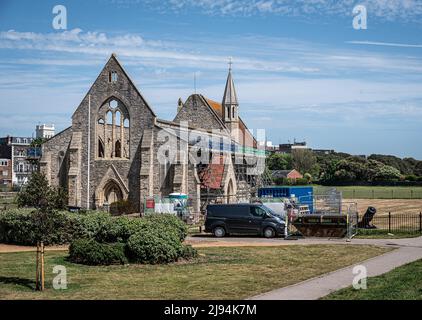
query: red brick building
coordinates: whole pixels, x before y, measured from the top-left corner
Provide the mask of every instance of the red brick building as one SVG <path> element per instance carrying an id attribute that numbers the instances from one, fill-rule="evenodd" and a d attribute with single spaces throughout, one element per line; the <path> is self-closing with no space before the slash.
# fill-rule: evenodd
<path id="1" fill-rule="evenodd" d="M 276 179 L 284 178 L 293 179 L 291 180 L 299 179 L 303 178 L 303 175 L 299 172 L 297 170 L 293 169 L 294 170 L 273 170 L 272 173 L 272 177 Z"/>
<path id="2" fill-rule="evenodd" d="M 12 161 L 9 159 L 0 159 L 0 191 L 4 191 L 9 190 L 12 186 Z"/>

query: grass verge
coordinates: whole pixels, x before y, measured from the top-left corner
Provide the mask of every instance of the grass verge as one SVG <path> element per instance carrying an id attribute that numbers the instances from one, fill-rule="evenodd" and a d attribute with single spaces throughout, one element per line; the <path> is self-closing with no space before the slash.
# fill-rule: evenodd
<path id="1" fill-rule="evenodd" d="M 402 231 L 389 233 L 389 232 L 385 230 L 371 229 L 359 229 L 358 233 L 355 237 L 355 238 L 366 239 L 394 239 L 409 238 L 413 238 L 418 237 L 422 235 L 420 232 L 410 232 Z"/>
<path id="2" fill-rule="evenodd" d="M 418 186 L 336 186 L 330 187 L 324 186 L 314 185 L 314 190 L 316 193 L 325 191 L 329 189 L 334 187 L 339 191 L 341 191 L 344 199 L 422 199 L 422 187 Z"/>
<path id="3" fill-rule="evenodd" d="M 325 297 L 322 299 L 329 300 L 422 300 L 422 259 L 414 262 L 397 268 L 383 275 L 367 279 L 367 289 L 356 290 L 352 287 L 340 290 Z"/>

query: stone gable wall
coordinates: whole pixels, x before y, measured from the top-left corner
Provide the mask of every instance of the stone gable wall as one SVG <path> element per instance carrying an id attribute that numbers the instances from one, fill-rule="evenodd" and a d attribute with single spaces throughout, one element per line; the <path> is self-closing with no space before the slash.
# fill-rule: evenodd
<path id="1" fill-rule="evenodd" d="M 40 162 L 40 170 L 45 174 L 51 185 L 58 186 L 67 187 L 67 177 L 69 166 L 68 167 L 69 157 L 69 147 L 71 140 L 72 134 L 72 130 L 73 129 L 69 128 L 45 142 L 42 146 L 42 158 Z"/>
<path id="2" fill-rule="evenodd" d="M 95 200 L 95 188 L 101 181 L 104 174 L 111 164 L 115 166 L 122 178 L 130 188 L 129 198 L 137 208 L 140 203 L 140 198 L 138 190 L 140 189 L 140 165 L 141 161 L 140 144 L 144 129 L 153 128 L 155 119 L 155 115 L 147 105 L 116 60 L 112 57 L 101 72 L 98 78 L 82 101 L 72 117 L 72 127 L 74 131 L 82 132 L 82 148 L 81 169 L 82 207 L 86 207 L 87 192 L 88 142 L 88 123 L 89 97 L 90 94 L 91 110 L 90 115 L 91 141 L 90 164 L 90 207 L 93 207 Z M 99 109 L 109 98 L 114 98 L 119 100 L 124 104 L 128 111 L 130 118 L 130 126 L 129 130 L 130 142 L 130 159 L 125 160 L 119 159 L 110 160 L 96 159 L 97 147 L 97 135 L 95 130 L 98 119 L 98 113 Z M 118 79 L 116 83 L 109 83 L 109 72 L 117 72 Z"/>
<path id="3" fill-rule="evenodd" d="M 191 95 L 188 99 L 175 117 L 174 122 L 188 121 L 189 126 L 208 130 L 217 129 L 223 129 L 223 127 L 216 117 L 216 116 L 202 100 L 198 95 Z"/>

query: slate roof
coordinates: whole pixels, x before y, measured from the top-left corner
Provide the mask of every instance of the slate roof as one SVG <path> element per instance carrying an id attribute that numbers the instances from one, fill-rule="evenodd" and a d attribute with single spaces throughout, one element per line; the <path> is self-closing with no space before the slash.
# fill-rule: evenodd
<path id="1" fill-rule="evenodd" d="M 239 128 L 245 137 L 248 137 L 246 141 L 252 141 L 252 145 L 247 145 L 247 147 L 252 147 L 256 148 L 257 146 L 257 142 L 254 136 L 251 134 L 246 125 L 240 117 L 239 118 Z M 223 119 L 223 111 L 222 104 L 207 98 L 205 98 L 205 99 L 208 104 L 217 114 L 220 118 L 221 119 Z"/>

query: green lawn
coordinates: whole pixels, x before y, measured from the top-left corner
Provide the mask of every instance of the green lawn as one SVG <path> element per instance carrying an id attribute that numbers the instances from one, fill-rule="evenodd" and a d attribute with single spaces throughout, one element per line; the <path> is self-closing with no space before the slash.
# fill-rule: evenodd
<path id="1" fill-rule="evenodd" d="M 334 188 L 341 192 L 342 190 L 343 198 L 348 199 L 422 199 L 422 187 L 398 187 L 368 186 L 338 186 Z M 315 193 L 320 193 L 333 187 L 331 187 L 321 186 L 315 185 L 314 188 Z"/>
<path id="2" fill-rule="evenodd" d="M 337 245 L 310 245 L 306 246 L 264 247 L 219 247 L 198 249 L 200 257 L 192 261 L 159 266 L 145 265 L 134 265 L 99 267 L 92 267 L 74 264 L 66 261 L 67 252 L 46 252 L 46 291 L 42 293 L 34 292 L 35 253 L 10 253 L 0 254 L 0 299 L 7 299 L 242 299 L 277 288 L 293 284 L 315 276 L 341 268 L 386 252 L 392 249 L 371 246 Z M 54 265 L 66 265 L 69 285 L 67 290 L 57 291 L 52 288 L 53 270 Z"/>
<path id="3" fill-rule="evenodd" d="M 418 237 L 422 236 L 422 232 L 413 232 L 399 231 L 395 231 L 391 233 L 388 232 L 388 230 L 372 229 L 360 229 L 359 228 L 358 233 L 355 237 L 356 238 L 367 239 L 389 239 L 410 238 Z"/>
<path id="4" fill-rule="evenodd" d="M 390 272 L 380 276 L 369 278 L 367 279 L 367 290 L 356 290 L 352 287 L 341 290 L 324 297 L 324 299 L 349 300 L 422 300 L 422 260 L 417 261 L 395 269 Z"/>

